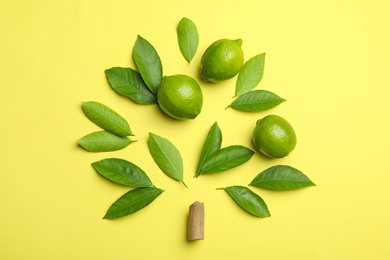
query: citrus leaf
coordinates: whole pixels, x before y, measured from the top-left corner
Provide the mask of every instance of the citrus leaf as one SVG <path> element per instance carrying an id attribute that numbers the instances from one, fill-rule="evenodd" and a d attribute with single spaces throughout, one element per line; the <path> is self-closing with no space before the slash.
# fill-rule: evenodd
<path id="1" fill-rule="evenodd" d="M 292 167 L 284 165 L 276 165 L 278 166 L 273 166 L 265 170 L 257 175 L 249 185 L 258 187 L 262 188 L 278 190 L 284 190 L 297 189 L 309 186 L 316 186 L 307 176 L 300 171 Z"/>
<path id="2" fill-rule="evenodd" d="M 125 216 L 134 213 L 150 204 L 152 202 L 164 191 L 160 189 L 152 187 L 147 187 L 145 188 L 137 188 L 130 191 L 126 193 L 122 196 L 116 201 L 112 204 L 103 218 L 104 219 L 113 219 Z"/>
<path id="3" fill-rule="evenodd" d="M 87 102 L 82 102 L 82 108 L 86 116 L 94 123 L 98 126 L 107 131 L 118 136 L 126 136 L 133 135 L 131 131 L 130 127 L 127 121 L 120 115 L 110 108 L 100 103 L 92 101 Z"/>
<path id="4" fill-rule="evenodd" d="M 152 92 L 148 88 L 145 84 L 140 74 L 136 71 L 130 68 L 114 67 L 109 69 L 105 70 L 105 74 L 111 87 L 118 93 L 131 99 L 137 103 L 142 104 L 149 104 L 156 103 L 156 98 Z"/>
<path id="5" fill-rule="evenodd" d="M 149 141 L 148 139 L 149 149 L 152 157 L 158 166 L 163 172 L 165 174 L 170 177 L 183 183 L 184 186 L 187 187 L 183 180 L 183 163 L 182 158 L 178 149 L 168 140 L 152 133 L 149 133 Z"/>
<path id="6" fill-rule="evenodd" d="M 238 75 L 236 83 L 236 92 L 235 90 L 236 97 L 246 93 L 250 91 L 257 86 L 260 82 L 263 76 L 265 57 L 265 53 L 263 53 L 253 57 L 246 62 L 241 69 Z"/>
<path id="7" fill-rule="evenodd" d="M 133 49 L 133 58 L 140 73 L 145 83 L 152 93 L 156 95 L 158 86 L 161 84 L 163 72 L 161 61 L 154 47 L 145 39 L 138 35 L 135 45 Z"/>
<path id="8" fill-rule="evenodd" d="M 99 174 L 108 179 L 119 184 L 134 187 L 147 187 L 152 186 L 152 182 L 144 171 L 134 164 L 125 160 L 116 158 L 108 158 L 92 163 L 91 165 Z"/>
<path id="9" fill-rule="evenodd" d="M 179 23 L 177 29 L 177 35 L 179 47 L 182 54 L 187 61 L 190 62 L 194 56 L 197 50 L 199 43 L 199 37 L 196 25 L 189 19 L 184 17 Z"/>
<path id="10" fill-rule="evenodd" d="M 228 147 L 223 148 L 217 151 L 208 157 L 204 163 L 200 174 L 204 174 L 220 172 L 228 170 L 238 166 L 246 162 L 253 156 L 254 152 L 248 148 L 238 145 L 233 145 Z"/>
<path id="11" fill-rule="evenodd" d="M 273 93 L 265 90 L 255 90 L 246 93 L 240 96 L 235 100 L 228 106 L 236 109 L 249 112 L 254 112 L 265 111 L 274 107 L 285 101 L 286 100 Z"/>
<path id="12" fill-rule="evenodd" d="M 127 137 L 120 137 L 105 131 L 98 131 L 89 134 L 83 137 L 79 140 L 77 142 L 80 146 L 87 150 L 91 152 L 101 152 L 114 151 L 122 149 L 126 147 L 134 141 L 131 140 Z"/>
<path id="13" fill-rule="evenodd" d="M 198 177 L 207 158 L 221 148 L 222 138 L 222 134 L 217 122 L 215 122 L 210 129 L 202 149 L 200 158 L 198 164 L 196 173 L 195 177 Z"/>
<path id="14" fill-rule="evenodd" d="M 258 217 L 267 217 L 271 216 L 266 204 L 262 198 L 258 195 L 246 187 L 240 186 L 229 186 L 231 187 L 220 188 L 218 189 L 223 189 L 244 209 L 250 213 Z"/>

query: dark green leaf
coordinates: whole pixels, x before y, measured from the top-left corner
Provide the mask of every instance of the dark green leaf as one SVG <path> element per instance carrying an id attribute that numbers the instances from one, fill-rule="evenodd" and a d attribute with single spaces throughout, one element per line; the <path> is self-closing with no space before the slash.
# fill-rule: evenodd
<path id="1" fill-rule="evenodd" d="M 126 147 L 134 141 L 131 140 L 127 137 L 120 137 L 105 131 L 98 131 L 87 135 L 83 137 L 77 142 L 80 146 L 89 151 L 94 152 L 101 152 L 114 151 L 122 149 Z"/>
<path id="2" fill-rule="evenodd" d="M 273 166 L 265 170 L 257 175 L 249 185 L 258 187 L 262 188 L 278 190 L 284 190 L 297 189 L 309 186 L 315 186 L 315 184 L 304 174 L 300 171 L 292 167 L 283 165 L 276 165 L 278 166 Z"/>
<path id="3" fill-rule="evenodd" d="M 214 153 L 210 156 L 207 159 L 204 163 L 200 174 L 204 174 L 220 172 L 228 170 L 238 166 L 246 162 L 253 156 L 254 152 L 251 150 L 245 147 L 237 145 L 233 145 L 219 150 Z"/>
<path id="4" fill-rule="evenodd" d="M 250 59 L 244 64 L 239 73 L 237 78 L 236 85 L 236 96 L 244 94 L 250 91 L 258 85 L 262 79 L 263 75 L 265 58 L 265 52 Z"/>
<path id="5" fill-rule="evenodd" d="M 240 186 L 229 186 L 231 187 L 221 188 L 225 190 L 226 190 L 231 197 L 243 208 L 250 213 L 258 217 L 269 217 L 270 213 L 264 200 L 258 195 L 246 187 Z"/>
<path id="6" fill-rule="evenodd" d="M 183 180 L 183 163 L 182 158 L 178 149 L 168 140 L 152 133 L 149 133 L 149 141 L 148 139 L 149 149 L 152 157 L 160 169 L 168 176 L 183 183 L 185 187 L 187 187 Z"/>
<path id="7" fill-rule="evenodd" d="M 243 111 L 254 112 L 264 111 L 275 107 L 286 100 L 273 93 L 265 90 L 254 90 L 242 95 L 232 102 L 232 104 L 228 106 Z"/>
<path id="8" fill-rule="evenodd" d="M 137 188 L 130 191 L 125 194 L 112 204 L 103 218 L 106 219 L 113 219 L 125 216 L 133 213 L 147 206 L 161 194 L 163 190 L 157 188 L 151 187 L 147 187 L 145 188 Z"/>
<path id="9" fill-rule="evenodd" d="M 145 39 L 138 35 L 133 51 L 133 58 L 140 73 L 143 79 L 147 86 L 151 91 L 152 93 L 156 95 L 158 86 L 161 84 L 163 72 L 161 61 L 154 47 Z"/>
<path id="10" fill-rule="evenodd" d="M 107 131 L 118 136 L 126 136 L 133 135 L 131 131 L 130 127 L 127 121 L 120 115 L 110 108 L 98 102 L 91 101 L 89 102 L 82 102 L 82 108 L 86 116 L 94 123 L 98 126 Z"/>
<path id="11" fill-rule="evenodd" d="M 212 126 L 208 134 L 205 142 L 202 149 L 200 158 L 198 163 L 197 170 L 195 177 L 198 177 L 207 158 L 221 148 L 222 138 L 222 133 L 216 121 Z"/>
<path id="12" fill-rule="evenodd" d="M 190 62 L 194 56 L 197 50 L 199 42 L 199 37 L 196 25 L 190 19 L 186 18 L 182 18 L 182 19 L 179 23 L 177 29 L 177 35 L 179 47 L 182 54 L 187 61 Z"/>
<path id="13" fill-rule="evenodd" d="M 114 158 L 108 158 L 92 163 L 93 168 L 101 175 L 105 177 L 114 182 L 124 185 L 134 187 L 148 187 L 153 185 L 151 181 L 144 171 L 137 166 L 132 163 L 122 159 Z"/>
<path id="14" fill-rule="evenodd" d="M 113 67 L 113 68 L 105 70 L 105 73 L 110 85 L 115 91 L 121 95 L 128 97 L 137 103 L 142 104 L 147 104 L 156 103 L 156 98 L 152 92 L 148 88 L 145 84 L 140 74 L 136 71 L 130 68 Z"/>

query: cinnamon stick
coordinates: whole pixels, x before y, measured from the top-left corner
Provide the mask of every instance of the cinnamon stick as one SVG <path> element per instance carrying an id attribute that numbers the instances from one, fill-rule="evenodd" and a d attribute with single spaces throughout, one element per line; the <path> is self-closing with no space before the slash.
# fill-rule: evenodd
<path id="1" fill-rule="evenodd" d="M 199 240 L 203 240 L 204 238 L 204 204 L 199 202 L 200 201 L 196 201 L 189 207 L 188 226 L 187 239 L 190 241 Z"/>

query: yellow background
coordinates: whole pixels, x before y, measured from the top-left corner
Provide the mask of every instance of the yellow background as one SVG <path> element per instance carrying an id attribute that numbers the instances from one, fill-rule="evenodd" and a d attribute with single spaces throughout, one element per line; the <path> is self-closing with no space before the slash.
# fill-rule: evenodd
<path id="1" fill-rule="evenodd" d="M 390 3 L 382 0 L 364 1 L 340 0 L 320 1 L 205 1 L 75 1 L 21 1 L 1 0 L 0 5 L 0 107 L 1 111 L 0 246 L 0 259 L 390 259 L 389 196 L 390 117 L 389 113 Z M 168 118 L 154 105 L 138 105 L 114 92 L 109 86 L 104 74 L 105 69 L 116 66 L 136 68 L 130 55 L 138 34 L 153 44 L 161 58 L 165 75 L 184 73 L 198 79 L 204 94 L 203 112 L 194 120 L 179 121 Z M 258 113 L 247 113 L 225 108 L 234 99 L 235 78 L 215 85 L 201 82 L 198 76 L 201 55 L 211 43 L 219 38 L 242 39 L 245 60 L 266 51 L 265 75 L 257 89 L 267 89 L 288 100 L 270 111 Z M 223 147 L 237 143 L 252 148 L 251 133 L 257 120 L 269 114 L 277 114 L 288 120 L 296 130 L 298 141 L 296 149 L 287 158 L 270 160 L 256 153 L 248 163 L 226 172 L 193 178 L 203 143 L 212 124 L 217 120 L 223 133 Z M 91 163 L 108 157 L 117 157 L 131 161 L 146 171 L 156 186 L 165 189 L 164 193 L 146 208 L 132 215 L 115 220 L 101 220 L 110 204 L 130 189 L 101 178 L 91 167 Z M 251 188 L 266 201 L 272 214 L 271 218 L 259 219 L 245 212 L 224 192 L 214 189 L 232 185 L 246 185 L 262 170 L 276 164 L 288 164 L 303 171 L 317 186 L 294 191 L 279 192 Z M 105 104 L 121 114 L 129 123 L 138 141 L 123 150 L 109 153 L 90 153 L 77 146 L 75 141 L 98 128 L 83 115 L 80 102 L 92 100 Z M 172 141 L 181 152 L 184 163 L 184 179 L 189 188 L 165 176 L 152 160 L 147 147 L 147 136 L 150 131 Z M 189 65 L 180 53 L 176 36 L 176 27 L 182 16 L 194 20 L 200 35 L 200 44 L 195 57 Z M 186 242 L 186 221 L 189 205 L 197 200 L 204 202 L 206 210 L 205 241 Z"/>

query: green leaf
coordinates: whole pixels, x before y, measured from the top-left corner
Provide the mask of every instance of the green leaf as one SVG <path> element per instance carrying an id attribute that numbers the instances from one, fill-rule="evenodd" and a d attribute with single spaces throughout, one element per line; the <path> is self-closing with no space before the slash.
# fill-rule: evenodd
<path id="1" fill-rule="evenodd" d="M 183 183 L 184 186 L 187 187 L 183 180 L 183 163 L 182 158 L 178 149 L 168 140 L 152 133 L 149 133 L 149 141 L 148 139 L 149 149 L 152 157 L 160 169 L 168 176 Z"/>
<path id="2" fill-rule="evenodd" d="M 92 163 L 92 167 L 101 175 L 106 178 L 114 182 L 124 185 L 134 187 L 147 187 L 152 186 L 152 182 L 144 171 L 137 166 L 132 163 L 122 159 L 114 158 L 108 158 Z"/>
<path id="3" fill-rule="evenodd" d="M 236 92 L 235 90 L 236 97 L 246 93 L 250 91 L 257 86 L 260 82 L 263 76 L 265 57 L 265 52 L 250 59 L 244 64 L 239 73 L 237 78 L 236 85 Z"/>
<path id="4" fill-rule="evenodd" d="M 154 47 L 145 39 L 138 35 L 133 51 L 133 58 L 140 73 L 143 79 L 147 86 L 151 91 L 152 93 L 156 95 L 158 86 L 161 84 L 163 72 L 161 61 Z"/>
<path id="5" fill-rule="evenodd" d="M 271 216 L 266 204 L 262 198 L 258 195 L 246 187 L 240 186 L 229 186 L 231 187 L 221 188 L 219 189 L 223 189 L 228 192 L 229 195 L 244 209 L 250 213 L 258 217 L 267 217 Z"/>
<path id="6" fill-rule="evenodd" d="M 77 142 L 80 146 L 87 150 L 91 152 L 101 152 L 114 151 L 122 149 L 126 147 L 134 141 L 131 140 L 127 137 L 120 137 L 105 131 L 98 131 L 89 134 L 83 137 L 79 140 Z"/>
<path id="7" fill-rule="evenodd" d="M 199 160 L 195 177 L 198 177 L 200 173 L 207 158 L 221 148 L 222 138 L 222 134 L 217 122 L 215 122 L 210 129 L 202 149 L 200 158 Z"/>
<path id="8" fill-rule="evenodd" d="M 232 146 L 226 147 L 217 151 L 207 158 L 207 159 L 204 163 L 200 174 L 204 174 L 220 172 L 228 170 L 238 166 L 246 162 L 253 156 L 254 152 L 248 148 L 238 145 L 234 145 Z"/>
<path id="9" fill-rule="evenodd" d="M 126 136 L 133 135 L 131 131 L 130 127 L 127 121 L 120 115 L 110 108 L 100 103 L 92 101 L 87 102 L 82 102 L 82 108 L 86 116 L 94 123 L 98 126 L 107 131 L 118 136 Z"/>
<path id="10" fill-rule="evenodd" d="M 184 17 L 179 23 L 177 29 L 177 35 L 179 47 L 182 54 L 187 61 L 190 62 L 194 56 L 197 50 L 199 43 L 199 37 L 196 25 L 189 19 Z"/>
<path id="11" fill-rule="evenodd" d="M 232 104 L 228 106 L 236 109 L 249 112 L 254 112 L 265 111 L 274 107 L 285 101 L 286 100 L 273 93 L 265 90 L 255 90 L 244 94 L 232 102 Z"/>
<path id="12" fill-rule="evenodd" d="M 148 104 L 157 103 L 155 95 L 151 92 L 145 84 L 140 74 L 136 71 L 130 68 L 113 67 L 104 71 L 111 87 L 118 93 L 131 99 L 137 103 L 142 104 Z"/>
<path id="13" fill-rule="evenodd" d="M 103 218 L 104 219 L 113 219 L 125 216 L 133 213 L 145 207 L 155 200 L 163 191 L 162 189 L 151 187 L 147 187 L 145 188 L 137 188 L 130 191 L 125 194 L 112 204 Z"/>
<path id="14" fill-rule="evenodd" d="M 284 190 L 297 189 L 309 186 L 316 186 L 307 176 L 300 171 L 292 167 L 284 165 L 276 165 L 278 166 L 273 166 L 265 170 L 257 175 L 249 185 L 258 187 L 262 188 L 278 190 Z"/>

